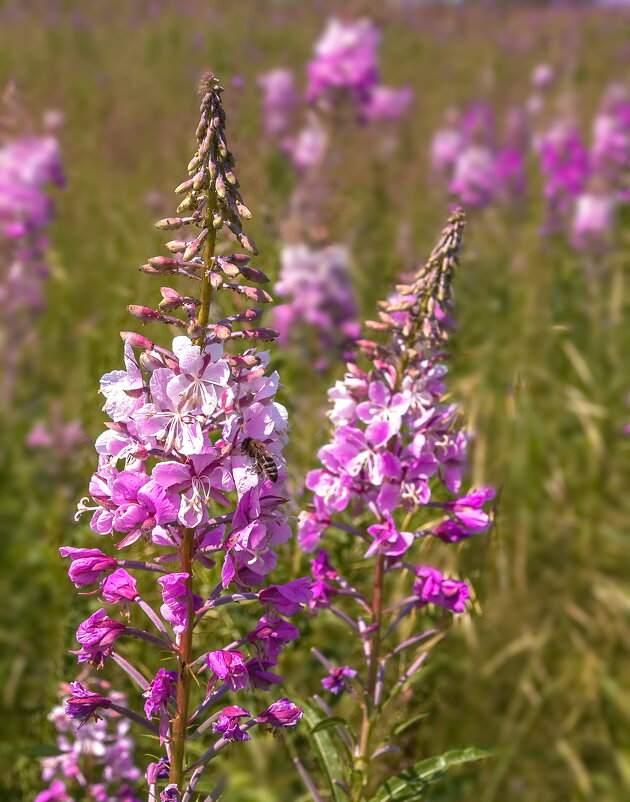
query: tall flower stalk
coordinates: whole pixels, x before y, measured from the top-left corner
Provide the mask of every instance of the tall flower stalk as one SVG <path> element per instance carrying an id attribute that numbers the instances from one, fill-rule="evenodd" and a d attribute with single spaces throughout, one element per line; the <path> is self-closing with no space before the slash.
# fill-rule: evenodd
<path id="1" fill-rule="evenodd" d="M 492 520 L 483 507 L 495 494 L 487 487 L 460 494 L 469 437 L 463 427 L 455 405 L 444 400 L 448 334 L 451 327 L 452 287 L 464 222 L 462 211 L 454 212 L 427 263 L 388 300 L 380 304 L 379 319 L 367 324 L 384 335 L 384 342 L 359 340 L 362 359 L 349 363 L 347 375 L 330 390 L 333 437 L 319 452 L 321 467 L 308 473 L 307 485 L 314 495 L 312 507 L 300 515 L 300 540 L 305 551 L 318 551 L 312 562 L 312 610 L 332 612 L 348 629 L 363 656 L 362 664 L 336 665 L 319 650 L 312 650 L 328 672 L 321 685 L 332 694 L 350 693 L 360 715 L 337 726 L 337 734 L 351 754 L 344 780 L 350 802 L 366 800 L 373 785 L 375 759 L 396 746 L 385 732 L 395 698 L 412 682 L 447 625 L 443 610 L 463 614 L 471 591 L 466 583 L 446 576 L 439 568 L 416 561 L 432 537 L 453 544 L 488 529 Z M 325 714 L 333 716 L 329 703 L 319 700 Z M 321 548 L 322 533 L 332 553 Z"/>
<path id="2" fill-rule="evenodd" d="M 296 176 L 280 234 L 282 239 L 280 275 L 274 290 L 285 302 L 274 311 L 274 324 L 281 333 L 282 341 L 290 343 L 300 355 L 321 370 L 329 369 L 336 356 L 344 358 L 358 334 L 357 307 L 352 280 L 352 259 L 348 245 L 330 241 L 325 207 L 335 176 L 345 156 L 344 135 L 360 126 L 379 131 L 375 139 L 384 151 L 390 151 L 396 142 L 397 124 L 414 99 L 409 87 L 394 88 L 381 84 L 378 49 L 382 33 L 369 19 L 343 20 L 332 18 L 314 47 L 313 55 L 307 65 L 307 88 L 301 105 L 302 127 L 291 132 L 298 100 L 291 71 L 278 69 L 259 77 L 263 93 L 263 127 L 269 136 L 290 158 Z"/>
<path id="3" fill-rule="evenodd" d="M 262 312 L 242 306 L 211 323 L 215 304 L 225 295 L 266 303 L 272 299 L 263 289 L 249 284 L 268 281 L 263 272 L 250 266 L 246 254 L 215 255 L 216 234 L 225 229 L 249 252 L 257 253 L 255 244 L 243 231 L 241 221 L 251 216 L 238 190 L 233 157 L 227 146 L 220 85 L 212 73 L 203 77 L 196 151 L 188 166 L 189 177 L 175 191 L 184 196 L 175 216 L 156 222 L 157 229 L 189 232 L 166 244 L 172 256 L 156 256 L 140 269 L 149 275 L 185 277 L 196 283 L 197 291 L 185 296 L 171 287 L 161 287 L 162 300 L 156 309 L 132 304 L 128 311 L 141 322 L 160 322 L 180 330 L 169 349 L 135 332 L 123 332 L 125 369 L 105 374 L 100 383 L 110 421 L 95 445 L 100 462 L 77 514 L 90 513 L 92 531 L 115 538 L 115 557 L 95 548 L 61 548 L 61 554 L 71 560 L 69 576 L 77 587 L 97 584 L 102 603 L 116 606 L 123 615 L 113 618 L 101 607 L 77 628 L 78 661 L 99 668 L 111 657 L 136 684 L 144 701 L 144 714 L 119 705 L 115 709 L 158 739 L 166 753 L 146 770 L 149 799 L 190 801 L 208 762 L 233 741 L 247 741 L 254 726 L 287 727 L 301 718 L 300 708 L 283 698 L 257 715 L 234 703 L 217 710 L 227 693 L 268 688 L 282 681 L 272 670 L 283 647 L 299 633 L 286 619 L 310 599 L 309 579 L 264 587 L 277 562 L 274 547 L 291 537 L 281 489 L 286 475 L 281 452 L 286 441 L 287 414 L 275 398 L 280 377 L 267 371 L 269 356 L 254 345 L 277 337 L 273 330 L 253 326 Z M 251 631 L 234 635 L 222 646 L 208 636 L 208 613 L 215 617 L 224 605 L 262 604 L 260 619 Z M 112 706 L 112 700 L 75 682 L 65 713 L 83 721 Z M 152 678 L 135 665 L 123 645 L 128 638 L 142 639 L 156 649 L 160 667 Z M 201 748 L 199 739 L 218 736 L 208 748 Z M 134 545 L 144 552 L 133 557 L 125 552 Z M 247 347 L 240 354 L 232 345 L 240 341 Z"/>

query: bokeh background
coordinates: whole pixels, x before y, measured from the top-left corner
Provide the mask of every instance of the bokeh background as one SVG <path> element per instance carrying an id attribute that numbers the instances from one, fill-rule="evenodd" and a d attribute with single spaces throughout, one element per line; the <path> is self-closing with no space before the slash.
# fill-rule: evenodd
<path id="1" fill-rule="evenodd" d="M 277 278 L 283 215 L 296 176 L 262 127 L 259 75 L 279 66 L 292 68 L 302 92 L 306 65 L 330 15 L 369 16 L 382 31 L 381 70 L 387 84 L 412 87 L 415 98 L 385 150 L 378 146 L 385 127 L 341 124 L 331 135 L 339 154 L 323 200 L 326 239 L 348 246 L 360 319 L 370 316 L 397 276 L 426 256 L 448 212 L 449 195 L 430 169 L 430 142 L 449 108 L 476 100 L 489 104 L 498 118 L 532 94 L 531 73 L 541 64 L 552 65 L 556 80 L 539 125 L 552 122 L 566 96 L 586 140 L 607 85 L 630 80 L 630 12 L 621 8 L 521 2 L 447 3 L 177 0 L 67 0 L 0 3 L 0 80 L 15 79 L 24 109 L 33 121 L 52 109 L 64 116 L 56 131 L 67 185 L 54 191 L 56 213 L 51 225 L 44 309 L 28 324 L 10 403 L 0 411 L 0 528 L 1 536 L 0 799 L 32 799 L 41 786 L 38 758 L 55 739 L 48 717 L 60 681 L 73 677 L 73 630 L 89 608 L 90 600 L 76 596 L 57 552 L 59 545 L 95 545 L 87 523 L 74 524 L 73 513 L 95 463 L 91 442 L 102 431 L 98 379 L 121 362 L 119 330 L 133 328 L 124 306 L 152 301 L 159 285 L 136 268 L 161 249 L 164 238 L 151 224 L 174 210 L 171 189 L 181 180 L 193 141 L 197 109 L 194 86 L 203 70 L 212 69 L 223 80 L 231 147 L 237 158 L 242 190 L 255 216 L 249 229 L 262 253 L 255 263 Z M 493 484 L 500 490 L 496 527 L 462 552 L 456 569 L 474 584 L 476 603 L 433 654 L 420 688 L 405 703 L 425 715 L 406 736 L 404 760 L 467 745 L 488 748 L 493 757 L 464 773 L 432 799 L 620 802 L 630 798 L 630 693 L 628 559 L 630 443 L 623 429 L 630 418 L 629 211 L 620 205 L 605 248 L 576 250 L 564 236 L 541 237 L 546 208 L 537 156 L 527 155 L 528 189 L 521 203 L 497 202 L 469 211 L 465 250 L 457 286 L 458 323 L 451 387 L 476 432 L 472 471 L 473 481 Z M 327 433 L 325 389 L 344 371 L 339 359 L 316 371 L 295 345 L 276 355 L 296 433 L 288 462 L 297 489 Z M 304 789 L 268 745 L 233 759 L 234 800 L 298 800 Z M 285 673 L 318 688 L 309 657 L 297 644 L 287 657 Z M 306 619 L 302 624 L 313 644 L 327 637 L 324 625 Z M 286 551 L 287 574 L 299 569 L 300 554 L 293 545 Z M 39 422 L 51 433 L 49 446 L 28 436 Z M 3 340 L 5 362 L 15 344 L 10 335 Z"/>

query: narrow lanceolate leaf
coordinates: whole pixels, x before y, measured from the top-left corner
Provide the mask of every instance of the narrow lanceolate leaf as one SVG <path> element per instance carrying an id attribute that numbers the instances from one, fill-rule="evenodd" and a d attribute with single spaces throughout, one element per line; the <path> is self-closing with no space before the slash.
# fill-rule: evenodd
<path id="1" fill-rule="evenodd" d="M 312 735 L 322 731 L 334 728 L 340 725 L 345 725 L 345 719 L 339 716 L 331 716 L 323 719 L 313 726 L 309 733 Z"/>
<path id="2" fill-rule="evenodd" d="M 316 709 L 306 702 L 300 700 L 300 704 L 303 710 L 304 719 L 309 727 L 309 741 L 314 751 L 329 786 L 330 797 L 333 802 L 343 802 L 345 797 L 338 784 L 344 784 L 344 777 L 342 763 L 340 757 L 340 749 L 336 746 L 330 733 L 327 729 L 318 729 L 318 724 L 332 726 L 331 719 L 336 717 L 323 717 Z"/>
<path id="3" fill-rule="evenodd" d="M 413 802 L 424 799 L 426 791 L 429 785 L 441 779 L 447 771 L 464 764 L 474 762 L 487 757 L 489 753 L 484 750 L 471 747 L 463 750 L 452 750 L 442 754 L 419 762 L 387 780 L 379 789 L 370 802 Z"/>

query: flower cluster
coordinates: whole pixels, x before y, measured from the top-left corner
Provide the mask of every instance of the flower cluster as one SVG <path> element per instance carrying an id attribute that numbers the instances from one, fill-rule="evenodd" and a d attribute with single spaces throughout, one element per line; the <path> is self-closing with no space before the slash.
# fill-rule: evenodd
<path id="1" fill-rule="evenodd" d="M 354 681 L 357 668 L 332 665 L 324 655 L 314 652 L 329 672 L 321 684 L 334 695 L 349 688 L 364 712 L 353 763 L 354 776 L 365 778 L 369 773 L 368 756 L 373 754 L 375 726 L 386 702 L 385 693 L 395 693 L 412 678 L 427 656 L 425 642 L 436 630 L 428 630 L 396 644 L 401 620 L 426 608 L 463 613 L 470 593 L 467 583 L 447 577 L 435 567 L 412 562 L 418 543 L 430 537 L 454 544 L 488 530 L 492 518 L 485 508 L 495 492 L 485 486 L 462 494 L 462 477 L 466 469 L 469 435 L 463 428 L 455 405 L 445 401 L 445 345 L 451 326 L 451 288 L 464 221 L 460 210 L 454 212 L 428 261 L 408 284 L 398 286 L 395 294 L 380 306 L 379 319 L 367 325 L 387 336 L 385 344 L 365 339 L 357 342 L 367 367 L 361 367 L 359 360 L 348 363 L 347 375 L 329 391 L 333 429 L 331 440 L 319 450 L 320 467 L 308 473 L 306 483 L 313 496 L 313 505 L 300 514 L 299 538 L 305 551 L 318 550 L 312 562 L 312 598 L 309 605 L 313 611 L 331 610 L 361 640 L 367 667 L 360 683 Z M 408 662 L 402 676 L 388 683 L 388 673 L 396 656 L 422 643 L 421 652 Z M 343 545 L 337 542 L 338 567 L 333 567 L 330 554 L 319 546 L 325 532 L 332 548 L 334 531 L 342 532 Z M 365 558 L 374 560 L 371 588 L 365 591 Z M 359 613 L 356 617 L 343 610 L 342 599 L 358 604 Z M 349 787 L 352 801 L 362 799 L 360 784 Z M 348 553 L 348 535 L 361 554 Z M 364 567 L 354 574 L 355 555 Z M 392 598 L 386 601 L 387 588 L 397 589 Z M 402 598 L 407 583 L 410 592 Z"/>
<path id="2" fill-rule="evenodd" d="M 281 253 L 281 268 L 279 278 L 274 290 L 281 297 L 289 298 L 291 302 L 275 307 L 274 322 L 283 341 L 287 341 L 297 325 L 307 324 L 319 333 L 320 342 L 315 357 L 316 367 L 323 367 L 322 355 L 334 351 L 342 353 L 354 342 L 359 332 L 358 325 L 355 321 L 357 312 L 352 285 L 350 281 L 350 255 L 346 247 L 336 244 L 314 248 L 302 243 L 284 246 Z"/>
<path id="3" fill-rule="evenodd" d="M 342 21 L 332 18 L 314 49 L 314 55 L 307 67 L 307 89 L 302 104 L 302 126 L 295 128 L 297 97 L 292 73 L 283 67 L 260 76 L 259 83 L 263 91 L 263 128 L 292 162 L 296 179 L 282 232 L 281 275 L 275 289 L 286 303 L 275 311 L 274 324 L 285 339 L 314 346 L 301 349 L 301 355 L 323 367 L 334 354 L 343 354 L 357 335 L 356 308 L 350 275 L 350 259 L 347 247 L 327 240 L 323 206 L 327 191 L 327 178 L 340 154 L 333 147 L 333 119 L 336 136 L 342 126 L 379 125 L 378 143 L 385 149 L 391 149 L 397 123 L 409 107 L 414 96 L 408 87 L 394 88 L 380 84 L 378 52 L 380 32 L 370 20 Z"/>
<path id="4" fill-rule="evenodd" d="M 88 690 L 79 682 L 71 683 L 69 688 L 62 688 L 62 704 L 54 708 L 48 717 L 57 730 L 56 744 L 60 754 L 42 759 L 42 779 L 50 785 L 36 796 L 35 802 L 73 802 L 76 792 L 80 790 L 81 798 L 93 802 L 141 802 L 135 786 L 141 777 L 141 771 L 134 763 L 133 755 L 135 743 L 129 732 L 130 722 L 114 709 L 126 705 L 126 695 L 111 690 L 106 682 L 93 680 L 90 686 L 109 693 L 107 697 L 98 692 Z"/>
<path id="5" fill-rule="evenodd" d="M 47 229 L 54 215 L 54 208 L 50 192 L 51 185 L 62 186 L 64 182 L 58 142 L 52 131 L 35 132 L 25 120 L 16 98 L 14 85 L 10 84 L 3 97 L 0 139 L 0 241 L 3 253 L 3 263 L 0 269 L 0 315 L 3 331 L 0 336 L 7 337 L 11 331 L 12 347 L 6 349 L 7 355 L 2 383 L 4 402 L 9 400 L 19 358 L 20 345 L 28 341 L 33 319 L 41 312 L 44 306 L 42 287 L 49 274 L 46 258 L 48 243 Z"/>
<path id="6" fill-rule="evenodd" d="M 96 585 L 103 605 L 77 628 L 77 661 L 99 668 L 112 658 L 135 681 L 144 698 L 144 716 L 127 709 L 122 712 L 157 736 L 166 749 L 163 766 L 150 765 L 146 778 L 153 792 L 167 773 L 172 795 L 196 784 L 208 760 L 231 741 L 248 739 L 247 730 L 256 724 L 292 726 L 302 712 L 285 699 L 255 717 L 232 706 L 203 717 L 228 692 L 268 687 L 282 681 L 273 669 L 284 646 L 299 634 L 286 619 L 311 599 L 308 580 L 266 587 L 267 575 L 276 567 L 275 547 L 291 537 L 282 490 L 285 473 L 282 451 L 287 439 L 287 412 L 275 399 L 280 376 L 267 370 L 270 355 L 249 346 L 239 353 L 229 347 L 235 340 L 250 343 L 274 339 L 278 333 L 254 325 L 261 311 L 243 308 L 211 324 L 209 319 L 211 301 L 220 294 L 266 302 L 271 298 L 265 291 L 242 281 L 265 282 L 268 278 L 242 254 L 214 255 L 217 232 L 224 226 L 245 249 L 256 252 L 254 242 L 242 231 L 241 220 L 250 216 L 238 190 L 233 157 L 227 147 L 220 87 L 212 74 L 204 77 L 195 155 L 188 166 L 190 178 L 175 190 L 185 196 L 177 211 L 187 216 L 167 218 L 155 224 L 161 230 L 193 229 L 193 235 L 169 242 L 170 257 L 156 256 L 140 269 L 149 274 L 185 276 L 199 283 L 199 297 L 185 296 L 165 286 L 158 309 L 132 305 L 128 310 L 142 322 L 162 322 L 183 330 L 167 349 L 133 332 L 123 332 L 125 368 L 104 375 L 100 387 L 110 421 L 96 443 L 98 466 L 77 514 L 89 514 L 92 531 L 115 540 L 117 557 L 95 548 L 61 548 L 62 556 L 70 558 L 69 576 L 77 587 Z M 260 621 L 250 632 L 210 651 L 193 638 L 203 632 L 206 614 L 230 603 L 261 603 Z M 134 667 L 124 654 L 124 642 L 130 637 L 146 640 L 162 651 L 162 665 L 152 679 Z M 211 727 L 220 738 L 194 765 L 185 766 L 186 742 Z M 92 699 L 65 708 L 69 716 L 80 718 L 110 705 L 107 699 Z M 208 673 L 207 692 L 193 711 L 190 705 L 192 673 Z M 125 550 L 137 543 L 153 554 L 153 560 L 130 559 Z M 148 630 L 135 626 L 137 616 L 144 616 Z M 157 610 L 150 602 L 157 596 L 162 602 Z"/>
<path id="7" fill-rule="evenodd" d="M 564 234 L 574 249 L 600 252 L 606 248 L 614 227 L 619 205 L 629 202 L 628 169 L 630 162 L 630 97 L 623 84 L 613 83 L 605 90 L 600 106 L 593 120 L 590 144 L 579 128 L 566 97 L 560 111 L 543 130 L 531 133 L 546 103 L 546 95 L 553 82 L 553 72 L 548 65 L 540 65 L 532 76 L 536 93 L 526 102 L 509 110 L 501 138 L 497 136 L 491 110 L 486 104 L 475 103 L 461 116 L 455 108 L 447 112 L 444 125 L 434 133 L 430 157 L 433 176 L 441 181 L 458 201 L 469 208 L 483 208 L 493 203 L 524 202 L 527 191 L 526 170 L 530 153 L 537 159 L 542 179 L 546 215 L 541 229 L 543 234 Z"/>

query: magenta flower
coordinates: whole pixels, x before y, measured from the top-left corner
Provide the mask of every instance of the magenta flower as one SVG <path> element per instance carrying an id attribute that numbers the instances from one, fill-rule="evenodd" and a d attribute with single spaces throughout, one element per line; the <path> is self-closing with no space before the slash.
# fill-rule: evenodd
<path id="1" fill-rule="evenodd" d="M 327 101 L 332 100 L 335 93 L 342 91 L 354 96 L 358 101 L 365 101 L 377 84 L 379 76 L 378 71 L 377 49 L 380 41 L 380 34 L 368 19 L 363 19 L 353 22 L 343 22 L 337 19 L 331 19 L 315 48 L 315 56 L 308 66 L 308 81 L 307 98 L 312 102 L 321 99 Z"/>
<path id="2" fill-rule="evenodd" d="M 242 654 L 237 651 L 232 651 L 218 650 L 206 654 L 206 663 L 208 668 L 214 672 L 217 678 L 225 681 L 232 691 L 235 691 L 246 688 L 248 683 L 248 671 Z"/>
<path id="3" fill-rule="evenodd" d="M 378 553 L 390 556 L 402 556 L 414 540 L 414 535 L 409 532 L 399 532 L 389 512 L 384 510 L 383 515 L 384 522 L 368 527 L 367 532 L 375 538 L 365 553 L 366 558 Z"/>
<path id="4" fill-rule="evenodd" d="M 168 734 L 169 723 L 168 704 L 175 697 L 177 677 L 177 672 L 160 668 L 143 694 L 146 700 L 144 710 L 146 717 L 150 719 L 157 714 L 159 718 L 159 727 L 160 745 L 162 745 Z"/>
<path id="5" fill-rule="evenodd" d="M 250 687 L 268 691 L 272 685 L 283 683 L 283 679 L 267 669 L 277 666 L 277 662 L 271 659 L 255 657 L 246 663 L 246 667 L 248 678 L 248 683 Z"/>
<path id="6" fill-rule="evenodd" d="M 65 783 L 60 780 L 54 780 L 48 788 L 38 794 L 35 798 L 34 802 L 74 802 L 67 792 Z"/>
<path id="7" fill-rule="evenodd" d="M 161 586 L 162 590 L 163 603 L 160 609 L 162 615 L 173 627 L 174 632 L 178 635 L 183 634 L 188 622 L 188 613 L 189 603 L 193 604 L 193 611 L 201 606 L 202 600 L 198 597 L 193 597 L 192 592 L 186 583 L 190 576 L 186 573 L 174 573 L 166 576 L 159 577 L 157 581 Z"/>
<path id="8" fill-rule="evenodd" d="M 78 657 L 78 663 L 89 662 L 97 668 L 101 667 L 111 652 L 115 641 L 127 630 L 125 625 L 108 617 L 105 609 L 100 609 L 79 625 L 76 635 L 76 639 L 80 643 L 81 649 L 75 653 Z"/>
<path id="9" fill-rule="evenodd" d="M 342 666 L 336 667 L 332 666 L 329 672 L 329 676 L 322 679 L 322 686 L 327 690 L 336 695 L 347 688 L 347 679 L 355 677 L 357 675 L 357 671 L 347 666 Z"/>
<path id="10" fill-rule="evenodd" d="M 155 529 L 176 519 L 178 510 L 178 500 L 175 495 L 167 494 L 161 486 L 142 473 L 135 471 L 122 471 L 113 483 L 111 501 L 116 507 L 111 525 L 115 531 L 130 533 L 117 545 L 121 547 L 130 545 L 143 534 L 150 535 Z"/>
<path id="11" fill-rule="evenodd" d="M 160 793 L 160 802 L 179 802 L 181 796 L 177 785 L 173 784 L 168 784 Z"/>
<path id="12" fill-rule="evenodd" d="M 213 732 L 221 734 L 225 740 L 234 741 L 245 741 L 250 740 L 250 736 L 245 731 L 240 728 L 240 718 L 251 718 L 251 714 L 246 710 L 237 706 L 228 706 L 221 711 L 217 719 L 213 724 L 212 729 Z"/>
<path id="13" fill-rule="evenodd" d="M 281 585 L 271 585 L 267 588 L 259 593 L 259 599 L 262 603 L 271 605 L 280 615 L 291 616 L 298 612 L 311 598 L 312 594 L 310 588 L 310 577 L 303 577 Z"/>
<path id="14" fill-rule="evenodd" d="M 103 573 L 117 567 L 117 560 L 105 554 L 98 549 L 93 549 L 62 547 L 59 550 L 62 557 L 69 556 L 71 560 L 68 575 L 76 587 L 92 584 L 100 579 Z"/>
<path id="15" fill-rule="evenodd" d="M 262 117 L 265 134 L 269 137 L 281 137 L 288 133 L 292 115 L 298 100 L 293 73 L 287 68 L 278 68 L 259 76 L 258 85 L 263 93 L 263 112 Z"/>
<path id="16" fill-rule="evenodd" d="M 121 568 L 115 571 L 106 578 L 101 587 L 101 598 L 107 603 L 113 603 L 120 602 L 124 605 L 138 598 L 138 592 L 136 580 L 126 570 Z"/>
<path id="17" fill-rule="evenodd" d="M 126 370 L 116 370 L 106 374 L 101 378 L 100 391 L 106 398 L 104 409 L 113 421 L 125 420 L 132 417 L 135 412 L 143 406 L 146 401 L 146 393 L 143 376 L 137 362 L 133 349 L 129 343 L 125 343 L 124 350 L 124 359 Z"/>
<path id="18" fill-rule="evenodd" d="M 299 632 L 296 627 L 283 619 L 263 616 L 256 627 L 247 635 L 247 639 L 257 645 L 266 659 L 275 660 L 286 644 L 299 637 Z"/>
<path id="19" fill-rule="evenodd" d="M 257 717 L 257 721 L 262 724 L 267 724 L 273 727 L 293 727 L 302 717 L 303 713 L 302 709 L 291 702 L 290 700 L 284 698 L 279 700 L 271 705 Z"/>
<path id="20" fill-rule="evenodd" d="M 443 607 L 457 613 L 463 612 L 470 594 L 468 587 L 465 582 L 446 579 L 441 572 L 428 566 L 419 566 L 416 570 L 416 575 L 419 579 L 414 583 L 413 592 L 418 598 L 421 607 L 429 603 Z"/>
<path id="21" fill-rule="evenodd" d="M 72 719 L 79 719 L 83 725 L 90 718 L 98 719 L 97 710 L 102 709 L 108 709 L 111 705 L 111 700 L 98 693 L 93 693 L 88 690 L 79 682 L 71 682 L 70 686 L 72 694 L 66 701 L 65 706 L 65 712 L 68 717 Z"/>
<path id="22" fill-rule="evenodd" d="M 397 121 L 409 110 L 414 98 L 413 90 L 409 87 L 401 87 L 397 88 L 385 86 L 376 86 L 361 107 L 361 115 L 364 120 L 371 123 L 383 121 Z"/>

